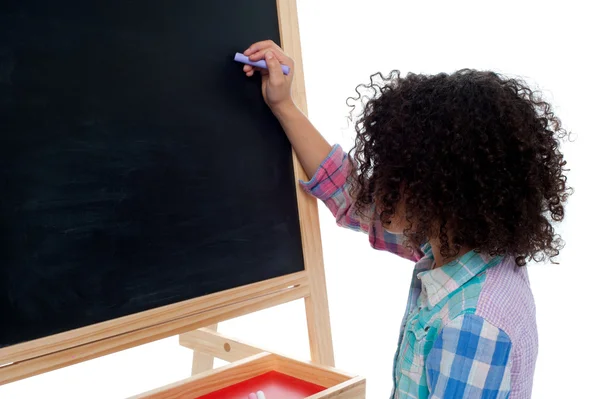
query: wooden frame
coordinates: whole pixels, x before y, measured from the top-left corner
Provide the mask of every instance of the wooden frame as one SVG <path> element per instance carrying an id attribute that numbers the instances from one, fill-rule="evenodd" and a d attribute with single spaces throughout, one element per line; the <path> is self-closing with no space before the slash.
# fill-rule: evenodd
<path id="1" fill-rule="evenodd" d="M 297 187 L 298 206 L 305 267 L 305 271 L 181 302 L 23 343 L 0 349 L 0 385 L 171 336 L 207 326 L 232 318 L 295 300 L 304 298 L 312 361 L 329 366 L 334 366 L 332 341 L 319 224 L 316 201 Z M 296 60 L 295 78 L 292 90 L 294 99 L 302 111 L 307 112 L 297 15 L 296 0 L 277 0 L 279 22 L 282 48 Z M 294 153 L 295 179 L 306 179 L 305 173 Z M 197 359 L 197 370 L 212 367 L 212 357 Z"/>

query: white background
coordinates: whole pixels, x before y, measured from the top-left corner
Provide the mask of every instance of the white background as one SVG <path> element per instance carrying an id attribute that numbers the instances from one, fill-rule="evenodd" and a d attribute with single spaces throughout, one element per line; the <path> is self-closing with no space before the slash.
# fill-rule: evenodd
<path id="1" fill-rule="evenodd" d="M 347 150 L 352 142 L 352 131 L 347 128 L 345 100 L 358 83 L 366 82 L 371 73 L 396 69 L 425 73 L 450 72 L 463 67 L 492 70 L 524 77 L 544 91 L 568 129 L 576 133 L 576 141 L 563 146 L 570 168 L 569 181 L 577 191 L 568 204 L 566 222 L 559 228 L 568 245 L 560 254 L 561 265 L 532 265 L 529 269 L 537 304 L 540 346 L 534 386 L 534 399 L 592 397 L 598 370 L 598 293 L 597 230 L 598 226 L 597 185 L 600 168 L 597 151 L 600 146 L 597 123 L 599 83 L 598 40 L 600 33 L 591 2 L 563 1 L 474 1 L 358 0 L 298 0 L 310 118 L 330 141 L 342 143 Z M 325 209 L 321 207 L 322 230 L 337 367 L 368 377 L 368 398 L 387 398 L 391 387 L 392 361 L 411 274 L 411 264 L 391 255 L 371 250 L 365 236 L 339 229 Z M 121 398 L 187 377 L 191 366 L 191 351 L 178 347 L 177 338 L 171 338 L 1 387 L 0 398 Z M 224 323 L 220 331 L 299 358 L 309 357 L 303 302 L 294 303 Z"/>

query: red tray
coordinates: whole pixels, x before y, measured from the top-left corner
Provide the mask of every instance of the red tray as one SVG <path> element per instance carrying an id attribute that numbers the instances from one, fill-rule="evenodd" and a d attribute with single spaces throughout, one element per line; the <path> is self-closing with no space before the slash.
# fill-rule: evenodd
<path id="1" fill-rule="evenodd" d="M 271 371 L 264 374 L 197 398 L 198 399 L 248 399 L 249 394 L 260 390 L 264 392 L 267 399 L 302 399 L 323 391 L 327 388 L 304 381 L 275 371 Z"/>

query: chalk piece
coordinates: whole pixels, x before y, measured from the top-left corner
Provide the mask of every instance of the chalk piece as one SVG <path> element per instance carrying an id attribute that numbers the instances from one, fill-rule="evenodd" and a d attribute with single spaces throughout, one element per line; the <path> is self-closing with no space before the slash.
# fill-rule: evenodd
<path id="1" fill-rule="evenodd" d="M 258 391 L 257 394 L 257 399 L 266 399 L 265 395 L 262 391 Z"/>
<path id="2" fill-rule="evenodd" d="M 254 66 L 261 68 L 266 69 L 268 68 L 265 60 L 261 60 L 254 62 L 255 61 L 250 61 L 248 57 L 240 53 L 236 53 L 234 59 L 234 61 Z M 289 74 L 290 70 L 289 66 L 283 65 L 281 65 L 282 70 L 285 75 Z"/>

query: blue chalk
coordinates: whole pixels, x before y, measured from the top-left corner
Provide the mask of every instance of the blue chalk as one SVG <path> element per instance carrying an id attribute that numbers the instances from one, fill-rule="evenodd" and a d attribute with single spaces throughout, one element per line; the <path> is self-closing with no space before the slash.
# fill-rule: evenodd
<path id="1" fill-rule="evenodd" d="M 265 60 L 255 61 L 257 62 L 251 61 L 250 61 L 248 57 L 240 53 L 236 53 L 234 59 L 235 61 L 249 65 L 265 69 L 268 69 L 267 65 Z M 283 65 L 281 65 L 282 70 L 285 75 L 289 74 L 290 70 L 289 66 Z"/>

